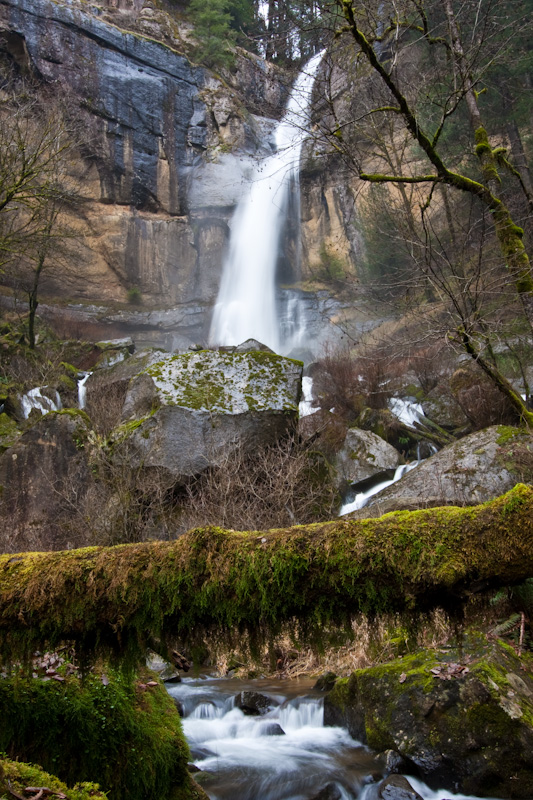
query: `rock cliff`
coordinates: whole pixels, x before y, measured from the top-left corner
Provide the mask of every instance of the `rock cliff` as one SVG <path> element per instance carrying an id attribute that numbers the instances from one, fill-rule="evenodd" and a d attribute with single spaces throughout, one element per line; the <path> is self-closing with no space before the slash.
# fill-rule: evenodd
<path id="1" fill-rule="evenodd" d="M 271 150 L 271 131 L 283 108 L 292 79 L 254 55 L 238 51 L 235 69 L 220 77 L 189 61 L 191 31 L 187 23 L 154 7 L 149 1 L 131 0 L 95 6 L 76 0 L 0 0 L 0 55 L 20 72 L 41 83 L 79 119 L 84 135 L 74 173 L 83 201 L 70 222 L 78 234 L 66 281 L 64 268 L 50 273 L 43 288 L 48 294 L 102 305 L 91 316 L 140 329 L 157 330 L 161 320 L 147 317 L 147 309 L 173 309 L 163 327 L 182 334 L 161 342 L 170 348 L 205 339 L 210 308 L 217 293 L 230 219 L 252 167 L 254 157 Z M 314 172 L 308 165 L 303 212 L 305 275 L 313 278 L 340 269 L 322 239 L 342 236 L 353 269 L 353 231 L 346 233 L 351 198 L 341 197 L 331 174 L 323 186 L 312 188 Z M 130 319 L 127 308 L 118 319 L 110 319 L 106 306 L 127 302 L 133 288 L 144 308 Z M 281 281 L 292 286 L 298 278 L 293 265 L 282 269 Z"/>

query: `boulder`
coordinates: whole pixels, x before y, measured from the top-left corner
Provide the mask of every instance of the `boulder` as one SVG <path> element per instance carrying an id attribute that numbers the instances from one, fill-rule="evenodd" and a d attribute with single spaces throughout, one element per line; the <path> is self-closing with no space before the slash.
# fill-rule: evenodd
<path id="1" fill-rule="evenodd" d="M 481 634 L 469 633 L 459 647 L 445 650 L 423 650 L 386 664 L 356 671 L 349 678 L 340 680 L 325 700 L 324 721 L 326 725 L 346 724 L 353 737 L 379 751 L 391 748 L 399 752 L 429 785 L 452 791 L 485 796 L 529 798 L 533 795 L 533 684 L 531 655 L 519 659 L 512 647 L 497 641 L 491 643 Z"/>
<path id="2" fill-rule="evenodd" d="M 396 483 L 371 498 L 364 508 L 351 514 L 359 518 L 382 515 L 394 510 L 405 510 L 446 505 L 474 505 L 494 498 L 510 489 L 519 481 L 528 482 L 533 478 L 533 436 L 525 429 L 502 426 L 493 426 L 456 441 L 421 463 Z"/>
<path id="3" fill-rule="evenodd" d="M 235 698 L 235 706 L 243 711 L 244 714 L 255 716 L 264 715 L 274 706 L 280 705 L 277 701 L 265 695 L 255 691 L 245 691 L 239 693 Z"/>
<path id="4" fill-rule="evenodd" d="M 380 800 L 423 800 L 420 794 L 415 791 L 407 779 L 400 775 L 391 775 L 383 780 L 379 785 L 377 795 Z"/>
<path id="5" fill-rule="evenodd" d="M 71 409 L 67 411 L 51 412 L 43 416 L 8 449 L 0 455 L 0 523 L 5 533 L 0 546 L 4 552 L 16 552 L 21 550 L 64 549 L 76 545 L 74 526 L 70 525 L 72 516 L 91 483 L 91 474 L 85 449 L 85 445 L 89 431 L 88 419 L 83 412 Z"/>
<path id="6" fill-rule="evenodd" d="M 347 484 L 353 484 L 360 483 L 396 468 L 400 464 L 401 458 L 399 452 L 382 438 L 370 431 L 351 427 L 347 432 L 343 447 L 337 455 L 335 465 L 340 478 Z"/>
<path id="7" fill-rule="evenodd" d="M 297 420 L 301 386 L 302 363 L 267 352 L 232 353 L 213 351 L 201 351 L 162 357 L 130 381 L 123 408 L 123 423 L 112 432 L 113 458 L 119 462 L 126 461 L 133 466 L 156 467 L 164 469 L 178 480 L 184 480 L 201 472 L 211 466 L 220 466 L 232 449 L 241 448 L 244 455 L 251 453 L 260 447 L 272 444 L 291 431 Z"/>
<path id="8" fill-rule="evenodd" d="M 427 417 L 446 429 L 454 430 L 467 428 L 470 421 L 453 395 L 447 382 L 442 382 L 428 392 L 425 396 L 422 402 L 422 406 L 424 413 Z"/>

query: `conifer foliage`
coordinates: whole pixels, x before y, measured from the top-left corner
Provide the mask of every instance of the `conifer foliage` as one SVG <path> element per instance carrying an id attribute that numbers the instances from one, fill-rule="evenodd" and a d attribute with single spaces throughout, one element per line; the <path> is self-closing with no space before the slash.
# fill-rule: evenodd
<path id="1" fill-rule="evenodd" d="M 195 49 L 195 56 L 198 61 L 211 68 L 230 68 L 234 60 L 234 53 L 232 47 L 236 38 L 236 33 L 231 28 L 231 16 L 229 12 L 227 0 L 192 0 L 190 7 L 190 13 L 193 22 L 198 43 Z"/>

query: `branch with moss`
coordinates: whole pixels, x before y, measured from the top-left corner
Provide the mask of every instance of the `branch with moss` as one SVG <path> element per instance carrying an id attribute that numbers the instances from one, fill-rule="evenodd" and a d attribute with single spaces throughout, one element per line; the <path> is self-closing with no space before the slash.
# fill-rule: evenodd
<path id="1" fill-rule="evenodd" d="M 28 657 L 36 648 L 53 647 L 62 642 L 75 642 L 79 652 L 117 654 L 128 664 L 142 657 L 149 642 L 190 645 L 207 634 L 219 637 L 236 629 L 263 643 L 289 622 L 304 636 L 319 635 L 326 625 L 343 626 L 360 610 L 367 613 L 422 609 L 460 602 L 481 586 L 509 585 L 533 575 L 533 488 L 519 484 L 506 495 L 477 507 L 463 508 L 450 507 L 388 514 L 379 519 L 361 520 L 340 519 L 327 523 L 260 532 L 236 532 L 213 528 L 194 529 L 174 542 L 150 542 L 106 548 L 88 548 L 72 551 L 0 556 L 0 645 L 3 658 Z"/>

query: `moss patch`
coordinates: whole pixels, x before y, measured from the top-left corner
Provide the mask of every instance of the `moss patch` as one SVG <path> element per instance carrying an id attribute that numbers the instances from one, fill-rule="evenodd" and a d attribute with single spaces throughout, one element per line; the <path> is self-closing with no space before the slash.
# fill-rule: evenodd
<path id="1" fill-rule="evenodd" d="M 0 711 L 2 722 L 0 733 L 0 748 L 10 756 L 38 763 L 71 785 L 79 781 L 96 781 L 112 800 L 144 800 L 148 797 L 194 797 L 194 785 L 187 771 L 188 748 L 182 733 L 180 718 L 172 700 L 161 684 L 149 686 L 150 674 L 134 680 L 110 669 L 89 674 L 82 680 L 74 675 L 66 676 L 62 680 L 33 678 L 17 673 L 0 678 Z"/>
<path id="2" fill-rule="evenodd" d="M 52 791 L 52 797 L 55 792 L 60 793 L 69 800 L 106 800 L 106 795 L 100 792 L 97 784 L 85 782 L 75 784 L 71 789 L 57 778 L 36 765 L 24 763 L 6 758 L 0 758 L 0 800 L 12 800 L 14 790 L 21 797 L 26 786 L 46 787 Z"/>
<path id="3" fill-rule="evenodd" d="M 303 363 L 271 353 L 260 351 L 244 353 L 227 353 L 215 351 L 200 351 L 192 353 L 171 356 L 148 367 L 145 371 L 153 380 L 163 403 L 204 411 L 224 413 L 242 413 L 249 410 L 275 409 L 287 412 L 298 412 L 298 399 L 294 390 L 295 369 L 299 380 Z"/>

